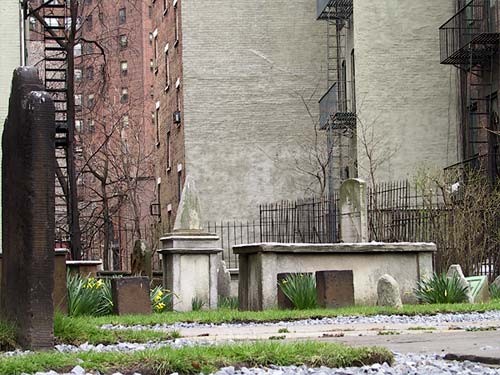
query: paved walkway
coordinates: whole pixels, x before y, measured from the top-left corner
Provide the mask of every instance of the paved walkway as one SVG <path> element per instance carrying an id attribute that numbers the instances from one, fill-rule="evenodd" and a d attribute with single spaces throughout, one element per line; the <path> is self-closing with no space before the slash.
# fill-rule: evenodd
<path id="1" fill-rule="evenodd" d="M 473 322 L 460 324 L 447 323 L 431 327 L 423 327 L 412 324 L 367 324 L 345 325 L 286 325 L 262 325 L 234 327 L 188 328 L 179 330 L 182 336 L 191 339 L 215 340 L 219 341 L 233 340 L 237 341 L 262 339 L 266 340 L 274 336 L 274 339 L 296 340 L 312 339 L 323 341 L 338 342 L 356 346 L 374 345 L 383 346 L 393 351 L 404 353 L 418 353 L 427 354 L 440 353 L 452 355 L 460 359 L 469 359 L 486 363 L 500 365 L 500 321 L 489 321 L 478 323 Z M 463 328 L 469 327 L 468 331 Z"/>

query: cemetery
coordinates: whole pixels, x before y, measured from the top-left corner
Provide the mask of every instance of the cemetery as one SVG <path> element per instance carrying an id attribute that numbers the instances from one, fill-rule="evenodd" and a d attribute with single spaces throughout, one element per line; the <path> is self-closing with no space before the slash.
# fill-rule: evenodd
<path id="1" fill-rule="evenodd" d="M 67 249 L 54 248 L 54 132 L 50 121 L 54 114 L 52 99 L 45 93 L 34 68 L 18 68 L 14 74 L 9 114 L 3 136 L 4 157 L 2 166 L 3 244 L 1 275 L 0 374 L 103 374 L 121 373 L 126 374 L 261 373 L 262 369 L 284 373 L 311 373 L 310 368 L 343 368 L 345 372 L 389 370 L 391 365 L 403 372 L 413 370 L 431 360 L 444 369 L 449 367 L 446 357 L 399 353 L 380 346 L 380 338 L 372 345 L 357 345 L 356 337 L 414 336 L 453 331 L 481 334 L 488 341 L 500 327 L 500 276 L 490 284 L 486 276 L 465 276 L 459 264 L 452 265 L 445 275 L 434 271 L 435 243 L 367 242 L 366 184 L 362 180 L 350 179 L 341 188 L 341 230 L 344 242 L 328 244 L 249 243 L 233 247 L 239 257 L 238 294 L 231 295 L 229 274 L 224 268 L 218 236 L 205 230 L 195 181 L 187 176 L 173 230 L 161 237 L 162 279 L 155 278 L 151 266 L 151 253 L 140 239 L 135 243 L 132 261 L 132 274 L 102 272 L 100 260 L 66 261 Z M 487 364 L 500 364 L 499 347 L 489 346 L 484 355 L 473 357 Z M 476 365 L 475 370 L 494 374 L 496 370 Z M 24 151 L 20 153 L 9 152 L 13 146 Z M 463 362 L 452 362 L 459 372 Z"/>

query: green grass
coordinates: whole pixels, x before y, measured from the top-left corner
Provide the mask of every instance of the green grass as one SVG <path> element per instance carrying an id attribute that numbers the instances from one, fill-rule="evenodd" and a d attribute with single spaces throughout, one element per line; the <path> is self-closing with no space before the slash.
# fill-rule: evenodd
<path id="1" fill-rule="evenodd" d="M 219 368 L 232 365 L 236 367 L 244 366 L 249 367 L 274 365 L 307 365 L 315 367 L 323 366 L 334 367 L 357 366 L 385 362 L 392 363 L 393 359 L 391 352 L 383 348 L 354 348 L 332 343 L 306 342 L 286 343 L 285 342 L 264 342 L 203 347 L 187 347 L 180 349 L 165 348 L 131 353 L 82 353 L 72 354 L 50 353 L 38 353 L 17 357 L 8 357 L 0 358 L 0 375 L 7 374 L 34 373 L 38 371 L 67 371 L 78 364 L 88 371 L 98 371 L 110 373 L 114 370 L 119 370 L 123 372 L 140 372 L 153 373 L 162 375 L 177 372 L 182 374 L 209 373 L 213 372 Z"/>
<path id="2" fill-rule="evenodd" d="M 78 345 L 87 342 L 94 344 L 102 343 L 103 344 L 113 344 L 119 342 L 136 342 L 159 341 L 176 338 L 180 336 L 177 331 L 167 332 L 142 331 L 122 330 L 107 330 L 101 329 L 87 317 L 68 317 L 60 315 L 56 315 L 54 323 L 54 334 L 58 343 L 62 343 Z"/>
<path id="3" fill-rule="evenodd" d="M 277 322 L 285 320 L 291 321 L 301 319 L 356 315 L 367 316 L 379 314 L 408 315 L 415 315 L 419 314 L 430 315 L 438 313 L 455 312 L 482 312 L 490 310 L 500 310 L 500 300 L 496 300 L 481 304 L 436 304 L 406 305 L 401 309 L 373 306 L 359 306 L 335 309 L 289 310 L 267 310 L 258 312 L 234 310 L 230 309 L 208 310 L 193 312 L 170 312 L 159 314 L 136 316 L 110 316 L 91 318 L 87 318 L 88 321 L 97 326 L 110 323 L 115 324 L 131 325 L 140 324 L 146 325 L 166 323 L 171 324 L 178 322 L 187 322 L 210 323 L 216 324 L 225 323 L 258 322 Z"/>

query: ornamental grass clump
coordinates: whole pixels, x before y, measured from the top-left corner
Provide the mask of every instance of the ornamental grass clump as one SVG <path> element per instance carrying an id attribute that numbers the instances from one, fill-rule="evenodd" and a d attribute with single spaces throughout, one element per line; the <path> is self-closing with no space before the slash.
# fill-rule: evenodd
<path id="1" fill-rule="evenodd" d="M 500 287 L 494 284 L 493 284 L 491 285 L 490 286 L 490 295 L 491 299 L 496 300 L 496 299 L 500 299 Z"/>
<path id="2" fill-rule="evenodd" d="M 150 290 L 150 296 L 152 308 L 155 313 L 161 313 L 169 309 L 172 305 L 172 292 L 166 289 L 165 289 L 160 285 Z"/>
<path id="3" fill-rule="evenodd" d="M 285 295 L 292 303 L 295 309 L 299 309 L 300 310 L 317 308 L 318 306 L 316 296 L 316 281 L 314 275 L 310 274 L 301 274 L 291 274 L 287 276 L 279 282 L 279 287 Z"/>
<path id="4" fill-rule="evenodd" d="M 459 303 L 467 301 L 467 287 L 460 284 L 460 280 L 457 276 L 449 277 L 444 273 L 440 274 L 435 274 L 429 279 L 419 281 L 415 290 L 415 293 L 419 301 L 423 303 L 434 304 L 443 303 Z"/>
<path id="5" fill-rule="evenodd" d="M 94 316 L 101 316 L 111 314 L 113 305 L 111 291 L 111 285 L 109 280 L 98 279 L 93 277 L 83 277 L 77 274 L 68 273 L 67 278 L 68 300 L 68 316 L 79 316 L 83 315 Z"/>

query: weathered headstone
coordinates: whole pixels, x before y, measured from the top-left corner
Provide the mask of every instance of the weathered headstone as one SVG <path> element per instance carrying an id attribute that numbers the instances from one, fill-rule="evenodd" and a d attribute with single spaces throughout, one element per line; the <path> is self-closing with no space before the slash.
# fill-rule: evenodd
<path id="1" fill-rule="evenodd" d="M 454 277 L 458 278 L 460 286 L 466 288 L 466 292 L 467 300 L 468 303 L 472 303 L 475 301 L 474 300 L 470 286 L 464 275 L 460 265 L 456 264 L 450 266 L 447 273 L 447 277 L 450 278 Z"/>
<path id="2" fill-rule="evenodd" d="M 146 242 L 142 240 L 135 240 L 133 251 L 131 257 L 131 272 L 133 276 L 146 276 L 152 279 L 152 258 L 151 251 L 149 250 Z"/>
<path id="3" fill-rule="evenodd" d="M 500 288 L 500 276 L 499 276 L 497 277 L 496 277 L 492 284 L 494 286 L 497 288 Z"/>
<path id="4" fill-rule="evenodd" d="M 377 305 L 380 306 L 385 306 L 397 308 L 401 308 L 402 304 L 399 285 L 395 279 L 391 275 L 385 274 L 378 280 L 377 287 L 377 294 L 378 298 Z"/>
<path id="5" fill-rule="evenodd" d="M 368 215 L 366 199 L 366 183 L 360 179 L 348 179 L 342 183 L 340 190 L 340 211 L 341 237 L 342 241 L 347 243 L 352 242 L 368 242 Z"/>
<path id="6" fill-rule="evenodd" d="M 54 245 L 55 153 L 55 124 L 54 105 L 50 96 L 46 93 L 35 68 L 23 67 L 15 70 L 12 83 L 8 117 L 5 124 L 2 141 L 3 154 L 2 167 L 2 198 L 3 262 L 1 294 L 2 318 L 15 323 L 17 331 L 17 341 L 23 348 L 38 349 L 52 348 L 54 343 L 53 330 Z"/>
<path id="7" fill-rule="evenodd" d="M 118 315 L 139 314 L 151 314 L 152 310 L 150 298 L 149 279 L 146 277 L 124 277 L 122 278 L 115 278 L 111 279 L 111 283 L 113 306 L 113 312 Z"/>
<path id="8" fill-rule="evenodd" d="M 68 311 L 67 298 L 67 276 L 66 261 L 66 257 L 70 250 L 64 248 L 55 249 L 54 284 L 53 299 L 54 305 L 54 309 L 66 315 Z"/>
<path id="9" fill-rule="evenodd" d="M 481 303 L 486 302 L 490 300 L 489 285 L 487 276 L 473 276 L 469 277 L 465 277 L 470 287 L 471 292 L 474 303 Z"/>
<path id="10" fill-rule="evenodd" d="M 316 279 L 317 299 L 319 307 L 336 308 L 354 305 L 354 289 L 353 274 L 352 270 L 335 270 L 331 271 L 316 271 Z"/>
<path id="11" fill-rule="evenodd" d="M 217 271 L 218 283 L 218 294 L 219 298 L 226 297 L 231 297 L 231 277 L 230 273 L 226 268 L 226 262 L 219 258 L 219 266 Z"/>

